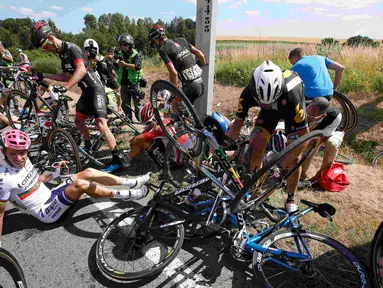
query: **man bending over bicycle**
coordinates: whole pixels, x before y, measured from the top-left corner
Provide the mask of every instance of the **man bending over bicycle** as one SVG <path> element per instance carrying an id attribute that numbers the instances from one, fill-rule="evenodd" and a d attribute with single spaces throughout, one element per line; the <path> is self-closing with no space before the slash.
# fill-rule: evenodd
<path id="1" fill-rule="evenodd" d="M 260 169 L 262 165 L 262 161 L 268 141 L 275 130 L 280 119 L 284 120 L 286 124 L 286 131 L 288 143 L 290 143 L 308 132 L 307 121 L 305 113 L 305 100 L 303 92 L 303 85 L 301 80 L 297 74 L 288 70 L 282 71 L 279 67 L 267 59 L 259 66 L 255 69 L 248 85 L 242 92 L 238 102 L 238 108 L 235 121 L 230 128 L 228 134 L 234 140 L 238 138 L 242 126 L 250 108 L 258 106 L 261 107 L 255 126 L 251 134 L 249 147 L 245 159 L 249 159 L 248 167 L 248 171 L 252 173 Z M 301 172 L 300 168 L 288 178 L 287 192 L 288 196 L 286 203 L 286 210 L 290 213 L 298 209 L 294 201 L 294 196 L 298 183 Z M 298 158 L 299 154 L 292 156 Z"/>
<path id="2" fill-rule="evenodd" d="M 104 88 L 89 62 L 82 54 L 81 49 L 75 44 L 63 41 L 57 38 L 52 34 L 52 30 L 46 21 L 40 20 L 32 26 L 29 33 L 30 39 L 34 47 L 43 49 L 48 52 L 59 54 L 61 60 L 64 73 L 60 74 L 41 74 L 40 76 L 50 79 L 63 82 L 67 82 L 64 88 L 67 90 L 78 84 L 82 91 L 82 94 L 76 105 L 76 115 L 75 122 L 85 140 L 85 147 L 91 147 L 89 130 L 86 124 L 87 117 L 94 116 L 96 120 L 96 124 L 103 135 L 112 153 L 112 160 L 106 168 L 105 172 L 113 172 L 122 167 L 122 163 L 120 159 L 115 138 L 111 132 L 107 124 L 106 98 Z"/>
<path id="3" fill-rule="evenodd" d="M 58 163 L 55 171 L 40 175 L 28 158 L 28 149 L 30 146 L 30 140 L 28 134 L 16 129 L 10 129 L 3 132 L 0 137 L 1 150 L 4 156 L 4 160 L 0 164 L 0 238 L 3 225 L 3 219 L 7 201 L 11 202 L 21 210 L 37 218 L 44 223 L 52 223 L 58 220 L 69 207 L 70 207 L 85 194 L 91 197 L 98 198 L 118 198 L 128 200 L 135 200 L 143 198 L 147 195 L 148 189 L 144 184 L 149 181 L 150 173 L 144 175 L 133 179 L 122 178 L 90 168 L 74 175 L 69 178 L 63 183 L 51 190 L 45 186 L 45 182 L 51 181 L 61 175 L 61 167 L 66 166 L 65 161 Z M 110 186 L 118 186 L 123 186 L 113 191 Z"/>
<path id="4" fill-rule="evenodd" d="M 306 113 L 310 131 L 315 130 L 322 130 L 324 134 L 321 144 L 325 144 L 325 150 L 322 163 L 320 168 L 314 176 L 309 180 L 313 182 L 318 180 L 323 170 L 331 166 L 338 154 L 339 148 L 343 141 L 344 136 L 344 132 L 338 129 L 342 119 L 342 115 L 338 108 L 331 106 L 328 100 L 324 97 L 316 97 L 306 108 Z M 313 153 L 307 161 L 302 166 L 302 171 L 301 180 L 305 179 L 312 159 L 316 153 Z M 321 145 L 317 146 L 319 150 Z"/>

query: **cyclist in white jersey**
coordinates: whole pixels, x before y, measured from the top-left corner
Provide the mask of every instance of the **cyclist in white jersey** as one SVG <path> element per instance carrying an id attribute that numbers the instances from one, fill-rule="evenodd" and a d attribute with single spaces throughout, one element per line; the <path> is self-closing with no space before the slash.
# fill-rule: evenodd
<path id="1" fill-rule="evenodd" d="M 52 223 L 58 220 L 63 213 L 84 194 L 88 195 L 95 198 L 121 198 L 127 200 L 135 200 L 143 198 L 147 195 L 148 189 L 144 184 L 150 180 L 150 173 L 132 179 L 122 178 L 90 168 L 74 175 L 63 183 L 51 190 L 43 184 L 60 176 L 60 167 L 65 164 L 65 161 L 60 162 L 55 172 L 39 175 L 37 170 L 30 161 L 27 154 L 30 144 L 30 140 L 27 134 L 21 131 L 14 129 L 10 129 L 2 132 L 0 141 L 2 153 L 4 154 L 4 159 L 0 166 L 0 242 L 3 224 L 3 218 L 7 202 L 9 201 L 23 211 L 37 218 L 44 223 Z M 117 190 L 112 190 L 110 186 L 115 186 L 117 185 L 127 187 Z"/>

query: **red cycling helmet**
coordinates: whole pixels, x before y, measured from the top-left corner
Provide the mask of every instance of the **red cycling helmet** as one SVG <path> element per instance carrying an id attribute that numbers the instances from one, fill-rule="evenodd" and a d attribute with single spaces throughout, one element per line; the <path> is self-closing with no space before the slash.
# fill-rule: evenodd
<path id="1" fill-rule="evenodd" d="M 27 150 L 29 147 L 31 143 L 30 139 L 27 133 L 21 131 L 16 129 L 10 129 L 1 133 L 1 145 L 3 149 L 10 148 L 16 150 Z"/>
<path id="2" fill-rule="evenodd" d="M 140 121 L 141 122 L 146 124 L 154 118 L 154 110 L 150 102 L 149 102 L 142 106 L 139 113 Z"/>

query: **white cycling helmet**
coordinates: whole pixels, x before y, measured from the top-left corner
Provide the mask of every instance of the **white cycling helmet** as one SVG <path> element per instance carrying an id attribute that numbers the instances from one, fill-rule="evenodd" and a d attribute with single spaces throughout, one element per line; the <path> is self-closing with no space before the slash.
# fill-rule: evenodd
<path id="1" fill-rule="evenodd" d="M 254 70 L 250 84 L 250 89 L 256 99 L 260 104 L 269 105 L 273 103 L 281 96 L 284 80 L 282 71 L 279 66 L 276 65 L 269 60 L 266 60 L 259 66 Z"/>
<path id="2" fill-rule="evenodd" d="M 99 47 L 97 42 L 93 39 L 86 39 L 84 42 L 83 48 L 89 52 L 92 52 L 96 54 L 96 55 L 99 54 Z"/>

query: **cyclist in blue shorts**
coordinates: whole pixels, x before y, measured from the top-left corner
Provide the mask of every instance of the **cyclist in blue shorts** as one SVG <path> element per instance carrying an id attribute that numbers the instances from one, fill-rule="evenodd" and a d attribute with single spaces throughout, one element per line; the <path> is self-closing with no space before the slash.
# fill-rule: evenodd
<path id="1" fill-rule="evenodd" d="M 51 190 L 45 186 L 44 182 L 48 182 L 60 176 L 60 172 L 61 166 L 65 165 L 65 161 L 58 163 L 55 171 L 40 175 L 28 158 L 28 149 L 30 145 L 30 140 L 27 134 L 19 130 L 14 129 L 10 129 L 3 132 L 0 137 L 1 150 L 4 156 L 4 160 L 0 164 L 0 238 L 2 231 L 4 214 L 8 200 L 21 210 L 37 218 L 44 223 L 51 223 L 55 222 L 62 216 L 65 211 L 85 194 L 94 198 L 118 198 L 128 200 L 136 200 L 144 197 L 148 194 L 148 189 L 144 184 L 149 181 L 150 173 L 131 179 L 118 177 L 95 169 L 89 168 L 70 177 L 63 183 Z M 123 186 L 118 189 L 112 189 L 111 186 Z"/>

